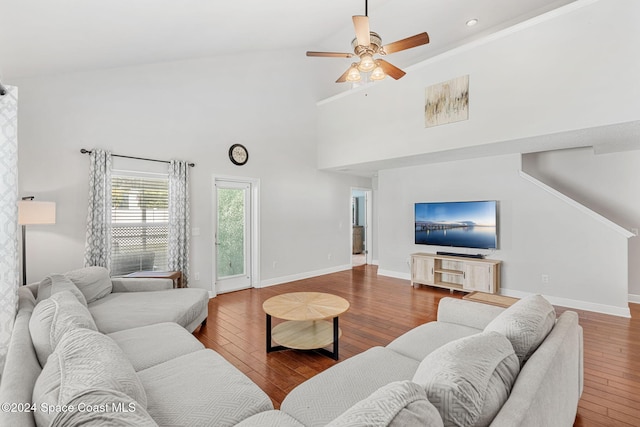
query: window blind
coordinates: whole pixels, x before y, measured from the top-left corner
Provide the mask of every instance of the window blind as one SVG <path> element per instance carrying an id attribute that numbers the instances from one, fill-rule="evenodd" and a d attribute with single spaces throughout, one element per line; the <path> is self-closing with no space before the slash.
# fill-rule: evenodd
<path id="1" fill-rule="evenodd" d="M 112 175 L 112 265 L 111 272 L 113 276 L 122 275 L 137 271 L 156 270 L 167 270 L 168 210 L 168 180 L 167 176 L 157 177 L 126 176 Z"/>

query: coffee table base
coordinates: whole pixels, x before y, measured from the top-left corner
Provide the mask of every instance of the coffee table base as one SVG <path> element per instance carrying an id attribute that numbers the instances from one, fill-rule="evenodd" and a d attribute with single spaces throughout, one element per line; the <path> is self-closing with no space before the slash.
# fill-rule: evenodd
<path id="1" fill-rule="evenodd" d="M 333 322 L 329 322 L 324 320 L 304 321 L 289 321 L 281 323 L 272 329 L 271 324 L 271 315 L 266 314 L 266 347 L 267 353 L 289 349 L 306 350 L 312 350 L 318 353 L 332 358 L 338 361 L 339 353 L 338 341 L 341 334 L 338 322 L 338 317 L 333 317 Z M 333 343 L 333 351 L 328 351 L 324 347 Z M 278 344 L 274 346 L 272 341 Z"/>

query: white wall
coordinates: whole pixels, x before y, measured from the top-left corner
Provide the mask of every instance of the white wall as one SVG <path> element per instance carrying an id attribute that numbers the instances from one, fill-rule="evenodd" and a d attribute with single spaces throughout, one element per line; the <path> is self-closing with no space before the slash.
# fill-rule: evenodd
<path id="1" fill-rule="evenodd" d="M 640 150 L 600 154 L 596 155 L 591 148 L 576 149 L 527 154 L 523 158 L 523 170 L 570 197 L 629 230 L 640 228 L 640 167 Z M 629 240 L 629 292 L 631 301 L 640 302 L 640 237 L 634 237 Z"/>
<path id="2" fill-rule="evenodd" d="M 615 126 L 630 123 L 637 141 L 637 124 L 640 117 L 640 64 L 636 54 L 640 31 L 635 19 L 640 13 L 640 1 L 581 0 L 477 42 L 411 67 L 400 81 L 386 81 L 319 104 L 319 166 L 328 170 L 382 168 L 377 179 L 376 201 L 378 226 L 377 253 L 382 274 L 409 277 L 408 254 L 419 250 L 436 251 L 429 247 L 416 247 L 413 243 L 413 203 L 422 201 L 495 199 L 500 201 L 500 249 L 489 256 L 503 260 L 503 290 L 510 294 L 543 293 L 559 304 L 628 316 L 628 238 L 518 176 L 520 153 L 597 144 L 605 152 L 607 144 L 617 145 Z M 424 128 L 424 91 L 427 86 L 467 74 L 470 78 L 470 107 L 469 120 L 430 128 Z M 628 206 L 638 187 L 634 184 L 616 195 L 615 214 L 599 211 L 627 228 L 636 222 L 635 208 Z M 578 161 L 560 161 L 567 169 L 558 176 L 565 178 L 576 172 L 577 179 L 590 172 Z M 474 160 L 434 163 L 443 159 L 479 157 Z M 430 165 L 397 168 L 422 161 Z M 541 274 L 550 276 L 550 284 L 541 283 Z M 543 157 L 541 161 L 555 163 L 555 157 Z M 616 158 L 606 167 L 616 169 Z M 631 170 L 633 162 L 620 170 Z M 632 182 L 637 173 L 625 177 Z M 596 193 L 602 197 L 605 186 Z M 610 199 L 599 197 L 602 204 Z M 611 135 L 602 135 L 611 128 Z M 580 138 L 586 131 L 589 138 Z"/>
<path id="3" fill-rule="evenodd" d="M 415 252 L 432 252 L 452 249 L 414 244 L 414 202 L 485 200 L 497 200 L 499 204 L 499 249 L 494 251 L 463 249 L 452 252 L 484 253 L 488 258 L 502 260 L 502 294 L 521 296 L 532 293 L 543 293 L 553 302 L 561 305 L 628 316 L 627 293 L 627 239 L 619 233 L 519 176 L 520 155 L 507 155 L 485 158 L 379 171 L 379 249 L 381 274 L 410 278 L 409 255 Z M 543 283 L 540 277 L 544 274 L 549 276 L 549 283 Z"/>
<path id="4" fill-rule="evenodd" d="M 408 69 L 405 77 L 397 81 L 387 80 L 346 96 L 339 96 L 322 103 L 319 108 L 319 167 L 324 168 L 347 168 L 352 165 L 387 159 L 407 157 L 473 147 L 475 155 L 491 144 L 501 143 L 502 153 L 518 152 L 519 146 L 505 142 L 555 133 L 635 121 L 640 118 L 640 86 L 637 81 L 640 70 L 637 54 L 640 32 L 636 19 L 640 14 L 640 2 L 632 0 L 582 0 L 502 32 L 483 41 L 465 46 Z M 469 120 L 425 129 L 423 114 L 425 87 L 463 75 L 470 75 L 470 110 Z M 540 151 L 545 148 L 530 147 L 529 151 Z M 580 144 L 582 141 L 566 141 L 567 144 Z"/>
<path id="5" fill-rule="evenodd" d="M 30 227 L 28 231 L 28 279 L 33 282 L 52 272 L 62 272 L 81 267 L 83 259 L 87 202 L 88 157 L 79 153 L 80 148 L 104 148 L 118 154 L 165 159 L 178 158 L 195 162 L 192 172 L 192 227 L 200 229 L 200 235 L 192 238 L 191 273 L 200 272 L 201 281 L 191 281 L 191 286 L 212 289 L 212 175 L 253 177 L 261 180 L 261 280 L 263 284 L 274 284 L 291 277 L 338 269 L 350 265 L 350 188 L 354 186 L 369 187 L 371 180 L 318 171 L 315 136 L 315 100 L 306 79 L 316 78 L 309 70 L 309 64 L 299 52 L 266 52 L 222 58 L 196 60 L 27 79 L 11 82 L 20 87 L 19 148 L 20 195 L 35 195 L 37 200 L 57 201 L 57 224 L 52 226 Z M 243 143 L 249 150 L 249 162 L 243 167 L 234 166 L 227 157 L 228 147 L 234 143 Z M 154 163 L 114 159 L 114 168 L 156 170 L 165 167 Z M 263 70 L 259 75 L 256 64 Z"/>

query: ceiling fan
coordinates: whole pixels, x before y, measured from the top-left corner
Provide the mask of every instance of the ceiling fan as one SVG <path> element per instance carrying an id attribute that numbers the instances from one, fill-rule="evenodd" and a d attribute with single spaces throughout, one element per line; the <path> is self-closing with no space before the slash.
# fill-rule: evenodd
<path id="1" fill-rule="evenodd" d="M 377 33 L 370 31 L 368 13 L 368 0 L 365 0 L 365 16 L 357 15 L 352 17 L 356 36 L 351 43 L 355 53 L 323 52 L 306 51 L 306 55 L 312 57 L 329 57 L 350 58 L 355 56 L 359 57 L 359 62 L 355 62 L 337 79 L 335 83 L 348 82 L 355 82 L 361 80 L 361 72 L 366 73 L 371 72 L 370 80 L 382 80 L 388 75 L 397 80 L 401 78 L 407 73 L 381 58 L 374 58 L 374 55 L 385 55 L 409 49 L 429 43 L 429 35 L 425 32 L 382 46 L 382 39 Z"/>

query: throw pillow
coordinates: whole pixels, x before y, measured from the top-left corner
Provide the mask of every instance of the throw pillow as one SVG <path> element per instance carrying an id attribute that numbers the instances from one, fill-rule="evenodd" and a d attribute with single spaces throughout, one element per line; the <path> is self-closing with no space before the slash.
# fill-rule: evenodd
<path id="1" fill-rule="evenodd" d="M 524 364 L 547 336 L 555 324 L 556 316 L 554 307 L 544 298 L 540 295 L 532 295 L 518 301 L 500 314 L 485 327 L 484 332 L 494 331 L 505 335 L 511 342 L 521 364 Z"/>
<path id="2" fill-rule="evenodd" d="M 110 279 L 109 272 L 105 267 L 93 266 L 72 271 L 65 273 L 65 276 L 71 280 L 80 290 L 85 296 L 87 303 L 90 303 L 112 293 L 112 283 Z"/>
<path id="3" fill-rule="evenodd" d="M 76 395 L 68 404 L 76 410 L 57 412 L 50 427 L 87 426 L 94 425 L 98 426 L 139 427 L 154 427 L 158 426 L 145 409 L 127 395 L 123 393 L 107 389 L 90 389 Z"/>
<path id="4" fill-rule="evenodd" d="M 112 339 L 98 332 L 87 329 L 73 329 L 64 334 L 35 383 L 33 393 L 33 403 L 38 407 L 53 407 L 69 404 L 76 396 L 85 391 L 98 388 L 118 391 L 125 394 L 137 402 L 140 408 L 147 409 L 147 397 L 142 384 L 134 369 L 122 351 Z M 56 415 L 56 412 L 36 411 L 35 416 L 37 425 L 50 425 Z"/>
<path id="5" fill-rule="evenodd" d="M 44 366 L 49 356 L 55 349 L 63 335 L 69 330 L 77 328 L 86 328 L 96 331 L 97 327 L 87 307 L 81 304 L 76 297 L 70 291 L 62 291 L 53 295 L 35 306 L 29 322 L 29 330 L 39 363 Z"/>
<path id="6" fill-rule="evenodd" d="M 65 291 L 69 291 L 74 294 L 79 301 L 86 307 L 87 306 L 87 302 L 83 294 L 72 281 L 63 275 L 59 274 L 52 274 L 41 281 L 38 286 L 37 299 L 38 303 L 48 298 L 55 293 Z"/>
<path id="7" fill-rule="evenodd" d="M 478 334 L 456 340 L 444 345 L 425 357 L 414 374 L 413 381 L 423 386 L 426 390 L 428 399 L 438 410 L 446 426 L 488 426 L 508 398 L 512 386 L 519 372 L 519 362 L 509 341 L 501 334 L 492 332 Z"/>
<path id="8" fill-rule="evenodd" d="M 397 381 L 381 387 L 364 400 L 360 401 L 329 423 L 326 427 L 357 427 L 361 426 L 376 427 L 397 427 L 414 426 L 443 427 L 443 422 L 438 410 L 428 401 L 424 388 L 410 381 Z"/>

